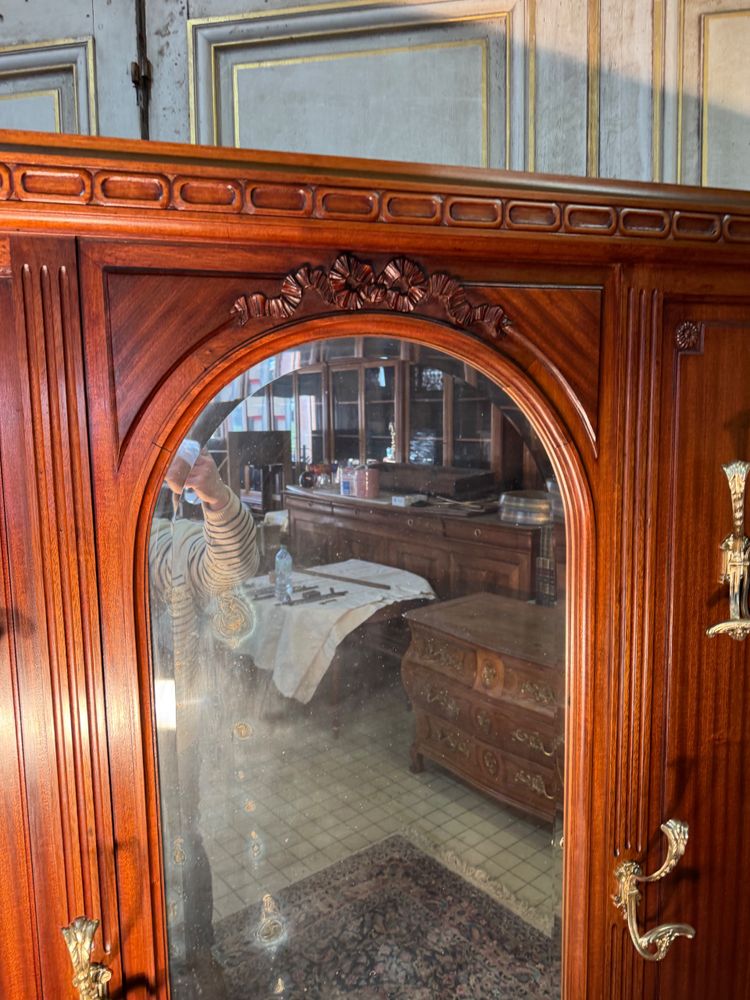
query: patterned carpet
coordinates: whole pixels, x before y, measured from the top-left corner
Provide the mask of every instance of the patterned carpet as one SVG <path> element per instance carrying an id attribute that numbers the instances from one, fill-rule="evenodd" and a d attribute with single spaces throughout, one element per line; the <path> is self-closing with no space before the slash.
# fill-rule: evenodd
<path id="1" fill-rule="evenodd" d="M 214 957 L 222 968 L 229 1000 L 266 1000 L 272 998 L 322 1000 L 355 997 L 365 1000 L 533 1000 L 560 997 L 558 937 L 548 938 L 397 834 L 285 889 L 217 925 Z"/>

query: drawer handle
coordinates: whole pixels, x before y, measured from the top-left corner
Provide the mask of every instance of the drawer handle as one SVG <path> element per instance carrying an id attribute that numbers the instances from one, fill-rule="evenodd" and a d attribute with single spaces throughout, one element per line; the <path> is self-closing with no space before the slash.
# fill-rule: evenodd
<path id="1" fill-rule="evenodd" d="M 555 695 L 552 689 L 547 685 L 539 684 L 532 681 L 525 681 L 521 687 L 520 692 L 521 697 L 543 705 L 550 705 L 556 703 Z"/>
<path id="2" fill-rule="evenodd" d="M 497 668 L 495 664 L 488 660 L 485 660 L 483 664 L 481 677 L 483 686 L 488 689 L 492 687 L 496 683 L 497 677 Z"/>
<path id="3" fill-rule="evenodd" d="M 618 884 L 618 891 L 612 901 L 621 911 L 627 922 L 629 933 L 638 954 L 646 960 L 655 962 L 663 959 L 677 936 L 684 936 L 691 939 L 695 936 L 695 930 L 691 925 L 670 923 L 658 926 L 640 935 L 637 924 L 637 906 L 641 898 L 638 883 L 648 883 L 657 881 L 669 874 L 683 856 L 688 838 L 688 825 L 676 819 L 670 819 L 660 827 L 668 840 L 667 856 L 661 867 L 652 875 L 644 877 L 640 864 L 632 860 L 623 862 L 616 867 L 614 874 Z"/>
<path id="4" fill-rule="evenodd" d="M 547 790 L 545 782 L 542 776 L 538 774 L 533 774 L 523 770 L 518 770 L 514 776 L 514 782 L 520 784 L 527 786 L 531 791 L 553 802 L 556 796 L 550 794 Z"/>
<path id="5" fill-rule="evenodd" d="M 478 727 L 486 736 L 491 732 L 491 719 L 489 715 L 481 709 L 475 714 L 475 720 Z"/>
<path id="6" fill-rule="evenodd" d="M 412 528 L 414 524 L 414 522 L 413 518 L 408 518 L 407 521 L 407 527 Z"/>
<path id="7" fill-rule="evenodd" d="M 485 768 L 491 777 L 496 777 L 498 773 L 498 762 L 496 757 L 490 750 L 485 750 L 482 758 Z"/>
<path id="8" fill-rule="evenodd" d="M 470 746 L 468 741 L 455 734 L 446 731 L 441 728 L 436 732 L 436 738 L 439 743 L 444 743 L 452 752 L 461 754 L 468 758 L 470 754 Z"/>
<path id="9" fill-rule="evenodd" d="M 481 528 L 475 528 L 473 533 L 475 538 L 480 538 L 482 534 L 482 532 Z"/>
<path id="10" fill-rule="evenodd" d="M 69 952 L 74 971 L 73 986 L 78 992 L 79 1000 L 99 1000 L 108 996 L 107 984 L 112 977 L 112 971 L 102 964 L 92 962 L 91 957 L 94 941 L 94 937 L 100 921 L 90 919 L 84 916 L 78 916 L 66 927 L 62 928 L 62 933 Z"/>
<path id="11" fill-rule="evenodd" d="M 539 732 L 535 731 L 528 731 L 518 727 L 512 734 L 512 739 L 517 742 L 526 744 L 533 750 L 540 752 L 547 757 L 553 757 L 562 742 L 562 738 L 558 737 L 554 740 L 551 749 L 548 750 L 544 745 L 543 738 Z"/>
<path id="12" fill-rule="evenodd" d="M 464 658 L 462 652 L 443 643 L 438 641 L 432 637 L 428 637 L 421 640 L 417 648 L 417 656 L 426 661 L 436 663 L 458 674 L 462 674 L 464 670 Z"/>
<path id="13" fill-rule="evenodd" d="M 451 720 L 457 719 L 460 712 L 460 706 L 448 693 L 447 689 L 435 689 L 432 685 L 428 685 L 419 692 L 421 697 L 425 699 L 428 705 L 436 704 L 443 708 L 446 713 Z"/>

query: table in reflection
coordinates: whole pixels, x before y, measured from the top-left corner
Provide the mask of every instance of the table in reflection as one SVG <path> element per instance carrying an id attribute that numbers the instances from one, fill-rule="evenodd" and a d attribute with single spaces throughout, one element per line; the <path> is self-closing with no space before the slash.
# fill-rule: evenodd
<path id="1" fill-rule="evenodd" d="M 257 578 L 240 589 L 252 609 L 252 627 L 236 646 L 237 652 L 251 656 L 257 668 L 270 674 L 275 686 L 281 694 L 304 704 L 309 702 L 335 658 L 341 642 L 362 624 L 380 615 L 395 616 L 408 608 L 435 598 L 435 594 L 427 580 L 415 574 L 376 563 L 353 559 L 296 571 L 292 578 L 293 585 L 318 586 L 322 596 L 321 600 L 305 601 L 300 598 L 290 605 L 282 605 L 272 598 L 254 600 L 254 595 L 270 585 L 268 576 Z"/>

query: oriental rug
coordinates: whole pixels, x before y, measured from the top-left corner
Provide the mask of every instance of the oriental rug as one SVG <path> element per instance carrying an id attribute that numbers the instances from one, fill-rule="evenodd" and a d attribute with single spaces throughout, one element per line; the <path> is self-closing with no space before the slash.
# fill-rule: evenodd
<path id="1" fill-rule="evenodd" d="M 216 924 L 214 957 L 223 970 L 229 1000 L 302 1000 L 337 1000 L 345 996 L 364 1000 L 545 1000 L 560 996 L 559 934 L 549 938 L 486 894 L 418 849 L 399 834 L 330 866 Z"/>

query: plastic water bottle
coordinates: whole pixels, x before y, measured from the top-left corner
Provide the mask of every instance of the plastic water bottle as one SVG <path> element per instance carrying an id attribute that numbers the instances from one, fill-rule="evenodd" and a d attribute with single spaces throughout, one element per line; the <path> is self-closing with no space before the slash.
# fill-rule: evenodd
<path id="1" fill-rule="evenodd" d="M 292 580 L 293 560 L 285 545 L 281 545 L 275 559 L 275 594 L 277 601 L 283 604 L 291 603 L 293 590 L 292 587 Z"/>

